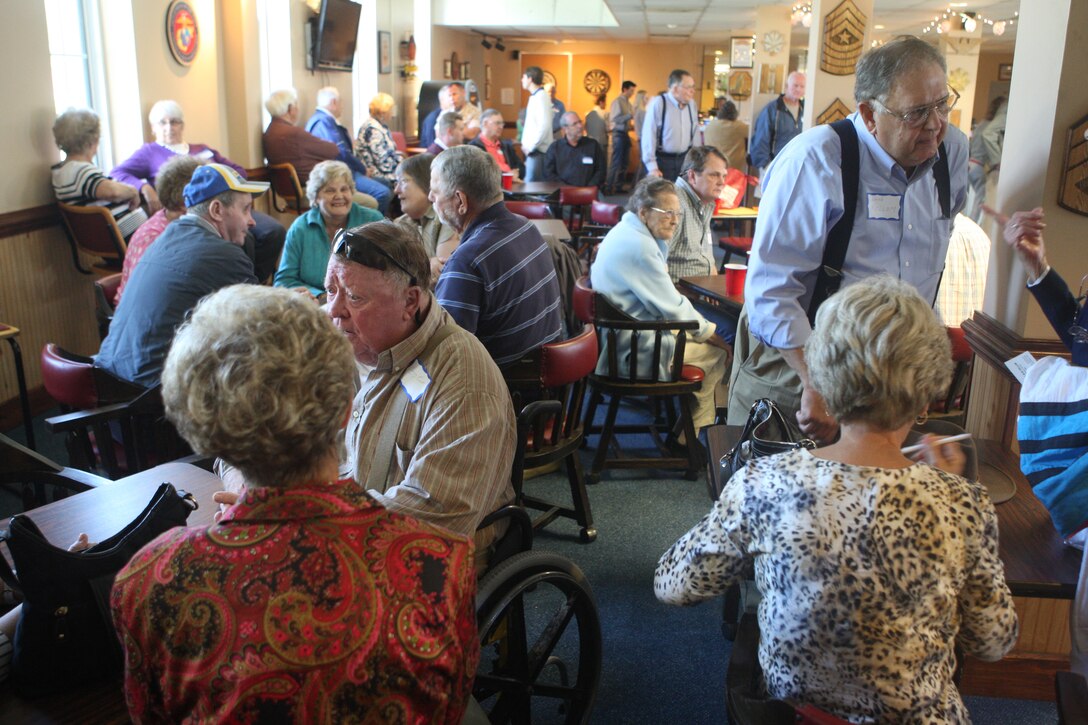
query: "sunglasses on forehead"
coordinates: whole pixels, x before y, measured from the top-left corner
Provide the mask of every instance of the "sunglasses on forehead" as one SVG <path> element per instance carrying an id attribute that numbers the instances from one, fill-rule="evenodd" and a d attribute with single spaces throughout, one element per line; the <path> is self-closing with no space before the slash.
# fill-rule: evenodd
<path id="1" fill-rule="evenodd" d="M 410 286 L 418 286 L 417 278 L 407 268 L 374 242 L 362 236 L 354 234 L 349 229 L 340 229 L 333 238 L 333 254 L 364 266 L 382 271 L 387 270 L 387 264 L 391 264 L 404 273 L 410 278 Z"/>

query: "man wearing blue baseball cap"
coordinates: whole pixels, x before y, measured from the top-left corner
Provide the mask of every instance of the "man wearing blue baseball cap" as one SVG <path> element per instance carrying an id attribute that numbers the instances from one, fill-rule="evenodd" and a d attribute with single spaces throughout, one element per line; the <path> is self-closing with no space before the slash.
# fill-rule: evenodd
<path id="1" fill-rule="evenodd" d="M 95 363 L 97 367 L 120 379 L 145 387 L 156 386 L 176 328 L 201 298 L 227 285 L 258 282 L 252 262 L 242 249 L 247 230 L 255 226 L 252 214 L 253 199 L 268 189 L 269 183 L 248 181 L 227 165 L 212 163 L 199 167 L 184 190 L 187 213 L 170 224 L 134 269 Z"/>

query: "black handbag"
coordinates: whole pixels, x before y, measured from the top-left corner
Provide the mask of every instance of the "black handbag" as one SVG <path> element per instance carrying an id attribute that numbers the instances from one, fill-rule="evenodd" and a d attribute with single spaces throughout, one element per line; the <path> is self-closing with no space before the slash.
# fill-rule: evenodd
<path id="1" fill-rule="evenodd" d="M 13 682 L 23 695 L 38 697 L 120 673 L 124 661 L 110 612 L 109 597 L 117 573 L 145 545 L 170 528 L 185 525 L 190 512 L 198 507 L 193 495 L 177 491 L 172 484 L 162 483 L 142 513 L 115 535 L 83 551 L 73 552 L 52 545 L 28 516 L 17 515 L 11 519 L 9 530 L 0 537 L 7 545 L 15 571 L 0 555 L 0 577 L 23 598 L 22 611 L 15 634 L 12 673 Z"/>
<path id="2" fill-rule="evenodd" d="M 748 462 L 757 458 L 802 448 L 814 449 L 816 445 L 815 441 L 804 437 L 800 432 L 782 413 L 774 401 L 768 398 L 762 398 L 755 401 L 750 411 L 738 441 L 734 448 L 720 458 L 720 471 L 712 496 L 716 501 L 726 483 L 736 471 L 744 467 Z"/>

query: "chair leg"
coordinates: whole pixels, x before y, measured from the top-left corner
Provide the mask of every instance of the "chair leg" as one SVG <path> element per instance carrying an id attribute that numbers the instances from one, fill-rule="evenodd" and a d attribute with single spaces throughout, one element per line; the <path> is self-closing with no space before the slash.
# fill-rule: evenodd
<path id="1" fill-rule="evenodd" d="M 585 543 L 589 543 L 595 540 L 597 536 L 597 531 L 594 525 L 579 454 L 575 450 L 566 459 L 566 466 L 576 520 L 581 527 L 580 534 L 581 540 Z"/>
<path id="2" fill-rule="evenodd" d="M 26 382 L 21 349 L 14 337 L 10 337 L 6 339 L 11 347 L 14 357 L 17 381 L 28 448 L 36 450 L 33 427 L 33 423 Z"/>
<path id="3" fill-rule="evenodd" d="M 693 416 L 694 406 L 694 395 L 686 394 L 681 397 L 681 420 L 684 432 L 689 466 L 685 473 L 685 477 L 689 480 L 696 480 L 699 475 L 699 471 L 702 465 L 700 448 L 700 444 L 694 426 Z"/>
<path id="4" fill-rule="evenodd" d="M 592 388 L 584 422 L 584 436 L 587 436 L 591 433 L 599 433 L 597 427 L 593 424 L 598 404 L 602 401 L 603 397 L 602 393 L 597 388 Z M 585 437 L 583 437 L 583 442 L 585 442 Z"/>
<path id="5" fill-rule="evenodd" d="M 605 422 L 599 437 L 598 448 L 595 455 L 590 473 L 586 477 L 587 483 L 596 483 L 600 481 L 600 473 L 605 467 L 609 445 L 614 434 L 615 420 L 617 416 L 621 395 L 613 395 L 610 401 Z"/>

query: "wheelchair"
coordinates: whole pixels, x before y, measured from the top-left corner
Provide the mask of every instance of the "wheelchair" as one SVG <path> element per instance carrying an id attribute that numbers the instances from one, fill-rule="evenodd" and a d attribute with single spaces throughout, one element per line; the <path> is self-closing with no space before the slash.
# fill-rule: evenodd
<path id="1" fill-rule="evenodd" d="M 554 553 L 532 550 L 534 524 L 523 502 L 520 485 L 515 486 L 516 501 L 486 516 L 477 529 L 482 529 L 507 518 L 510 526 L 493 547 L 488 567 L 477 583 L 476 613 L 481 653 L 472 695 L 494 725 L 562 722 L 572 724 L 588 722 L 600 681 L 602 652 L 602 635 L 597 601 L 583 572 L 573 561 Z M 530 408 L 545 406 L 535 402 L 520 416 L 518 450 L 524 452 L 533 412 Z M 521 455 L 515 461 L 515 469 L 524 462 Z M 520 470 L 515 470 L 515 482 L 520 483 Z"/>

